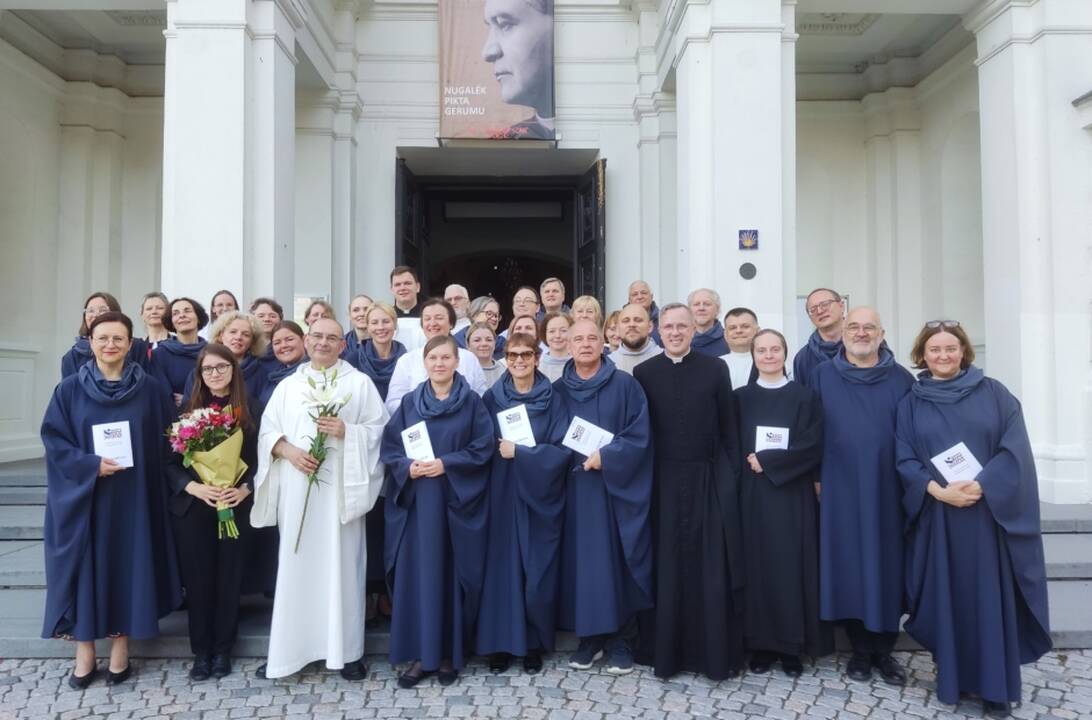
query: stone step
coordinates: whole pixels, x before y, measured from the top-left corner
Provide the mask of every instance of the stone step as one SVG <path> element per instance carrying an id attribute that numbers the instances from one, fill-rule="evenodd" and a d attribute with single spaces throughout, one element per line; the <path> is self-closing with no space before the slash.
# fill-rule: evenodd
<path id="1" fill-rule="evenodd" d="M 0 463 L 0 487 L 29 485 L 42 486 L 46 485 L 46 464 L 43 458 L 5 463 Z"/>
<path id="2" fill-rule="evenodd" d="M 0 506 L 44 505 L 46 501 L 46 489 L 44 485 L 0 486 Z"/>
<path id="3" fill-rule="evenodd" d="M 1042 533 L 1046 534 L 1061 533 L 1092 533 L 1092 504 L 1062 504 L 1040 503 Z"/>
<path id="4" fill-rule="evenodd" d="M 0 588 L 45 588 L 45 581 L 43 543 L 39 540 L 12 541 L 0 541 Z"/>
<path id="5" fill-rule="evenodd" d="M 1092 533 L 1054 533 L 1042 535 L 1047 566 L 1047 574 L 1049 579 L 1092 580 Z"/>
<path id="6" fill-rule="evenodd" d="M 71 643 L 40 638 L 41 626 L 41 610 L 44 605 L 45 589 L 0 589 L 0 615 L 6 619 L 0 629 L 0 657 L 15 658 L 69 658 L 73 652 Z M 1087 601 L 1092 595 L 1092 581 L 1053 581 L 1049 583 L 1051 627 L 1055 649 L 1092 648 L 1092 605 Z M 241 603 L 239 636 L 234 653 L 239 657 L 262 657 L 266 655 L 272 600 L 260 597 L 246 597 Z M 132 641 L 132 654 L 136 657 L 190 657 L 185 611 L 176 611 L 160 622 L 161 637 L 152 640 Z M 366 630 L 366 653 L 371 654 L 386 654 L 389 649 L 389 626 L 385 621 L 380 628 Z M 568 652 L 576 648 L 576 638 L 570 633 L 558 633 L 557 648 L 559 652 Z M 905 632 L 900 638 L 897 647 L 902 650 L 921 649 Z M 844 651 L 849 648 L 843 633 L 838 632 L 838 649 Z M 108 641 L 100 641 L 97 647 L 100 654 L 108 654 Z"/>
<path id="7" fill-rule="evenodd" d="M 0 540 L 43 540 L 44 507 L 40 505 L 11 505 L 9 506 L 0 506 Z"/>

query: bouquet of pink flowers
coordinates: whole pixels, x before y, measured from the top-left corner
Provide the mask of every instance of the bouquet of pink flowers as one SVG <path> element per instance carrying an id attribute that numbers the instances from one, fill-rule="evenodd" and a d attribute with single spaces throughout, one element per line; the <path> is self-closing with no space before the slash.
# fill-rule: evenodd
<path id="1" fill-rule="evenodd" d="M 206 408 L 200 408 L 184 414 L 169 428 L 167 433 L 172 449 L 183 456 L 183 466 L 194 470 L 203 483 L 221 489 L 234 487 L 247 470 L 247 464 L 241 458 L 243 434 L 238 425 L 238 414 L 229 404 L 223 408 L 213 405 Z M 229 538 L 237 539 L 239 535 L 232 508 L 223 503 L 217 503 L 218 537 L 222 539 L 226 533 Z"/>

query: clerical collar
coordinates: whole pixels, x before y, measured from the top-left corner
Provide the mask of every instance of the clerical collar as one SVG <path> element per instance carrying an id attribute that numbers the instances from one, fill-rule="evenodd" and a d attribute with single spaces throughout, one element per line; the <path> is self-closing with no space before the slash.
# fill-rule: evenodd
<path id="1" fill-rule="evenodd" d="M 777 389 L 786 386 L 790 381 L 787 377 L 783 376 L 777 381 L 768 381 L 760 377 L 755 381 L 758 386 L 769 389 Z"/>
<path id="2" fill-rule="evenodd" d="M 681 356 L 677 357 L 671 355 L 665 352 L 665 354 L 674 364 L 678 364 L 682 363 L 685 358 L 691 353 L 689 348 L 686 353 Z"/>

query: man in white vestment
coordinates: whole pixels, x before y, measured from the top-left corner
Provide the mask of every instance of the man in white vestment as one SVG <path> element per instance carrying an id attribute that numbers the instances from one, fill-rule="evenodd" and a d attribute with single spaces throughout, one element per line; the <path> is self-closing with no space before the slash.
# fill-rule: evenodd
<path id="1" fill-rule="evenodd" d="M 254 504 L 250 516 L 253 527 L 278 526 L 280 533 L 279 562 L 267 660 L 258 673 L 272 679 L 292 675 L 313 661 L 324 660 L 328 669 L 339 669 L 344 679 L 355 680 L 366 678 L 367 670 L 363 663 L 366 571 L 365 516 L 378 498 L 384 476 L 378 452 L 388 414 L 371 379 L 338 357 L 345 345 L 342 326 L 335 319 L 317 319 L 304 339 L 309 361 L 277 385 L 263 414 L 259 434 L 258 467 L 254 480 Z M 322 389 L 325 369 L 327 384 L 337 377 L 332 396 L 348 399 L 336 416 L 312 419 L 318 412 L 311 399 L 317 392 L 310 382 Z M 317 430 L 326 433 L 326 458 L 321 464 L 308 452 Z M 317 469 L 318 481 L 308 496 L 308 475 Z"/>

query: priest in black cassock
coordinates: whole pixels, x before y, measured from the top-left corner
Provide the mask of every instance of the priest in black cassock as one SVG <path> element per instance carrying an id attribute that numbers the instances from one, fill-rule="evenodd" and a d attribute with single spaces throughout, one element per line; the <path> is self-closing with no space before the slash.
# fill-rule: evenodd
<path id="1" fill-rule="evenodd" d="M 813 369 L 808 386 L 819 394 L 824 414 L 824 446 L 820 477 L 820 609 L 823 620 L 841 622 L 846 628 L 854 653 L 845 670 L 850 680 L 869 681 L 874 667 L 889 685 L 905 685 L 906 673 L 891 656 L 904 610 L 902 490 L 895 463 L 895 423 L 898 404 L 911 388 L 913 376 L 895 362 L 892 354 L 883 344 L 884 331 L 878 313 L 867 307 L 854 308 L 845 319 L 843 349 L 830 360 Z"/>
<path id="2" fill-rule="evenodd" d="M 822 409 L 815 391 L 788 379 L 785 368 L 788 347 L 782 333 L 768 328 L 756 334 L 751 347 L 758 378 L 735 392 L 739 410 L 742 453 L 742 507 L 744 546 L 746 553 L 746 644 L 752 652 L 750 670 L 765 674 L 779 658 L 784 674 L 798 678 L 804 670 L 800 655 L 819 657 L 833 651 L 831 627 L 819 618 L 818 468 L 822 457 Z"/>
<path id="3" fill-rule="evenodd" d="M 1040 525 L 1036 469 L 1020 404 L 1000 382 L 986 376 L 973 364 L 974 350 L 965 332 L 956 321 L 935 321 L 925 324 L 910 354 L 915 366 L 925 368 L 899 407 L 897 426 L 898 469 L 903 482 L 908 538 L 907 583 L 910 613 L 905 630 L 933 654 L 937 667 L 936 695 L 942 703 L 957 704 L 962 693 L 982 697 L 987 716 L 1004 717 L 1021 697 L 1021 664 L 1034 662 L 1050 649 L 1046 570 Z"/>
<path id="4" fill-rule="evenodd" d="M 573 451 L 567 482 L 559 606 L 559 627 L 575 631 L 581 643 L 570 659 L 570 668 L 588 670 L 607 652 L 607 672 L 620 675 L 632 672 L 636 614 L 653 606 L 651 530 L 649 520 L 652 485 L 652 458 L 647 400 L 639 384 L 602 355 L 603 337 L 600 328 L 591 320 L 577 320 L 570 329 L 571 356 L 553 390 L 566 401 L 570 418 L 580 418 L 581 430 L 566 431 L 567 443 L 574 437 L 602 436 L 595 428 L 611 433 L 610 441 L 586 455 Z"/>
<path id="5" fill-rule="evenodd" d="M 743 598 L 744 576 L 739 499 L 739 455 L 736 413 L 729 371 L 720 359 L 691 348 L 696 325 L 690 309 L 679 302 L 661 307 L 659 328 L 665 351 L 634 368 L 634 375 L 648 398 L 654 448 L 653 541 L 655 560 L 655 610 L 642 614 L 640 660 L 654 666 L 656 676 L 666 678 L 683 671 L 701 673 L 716 681 L 738 676 L 743 662 Z"/>

